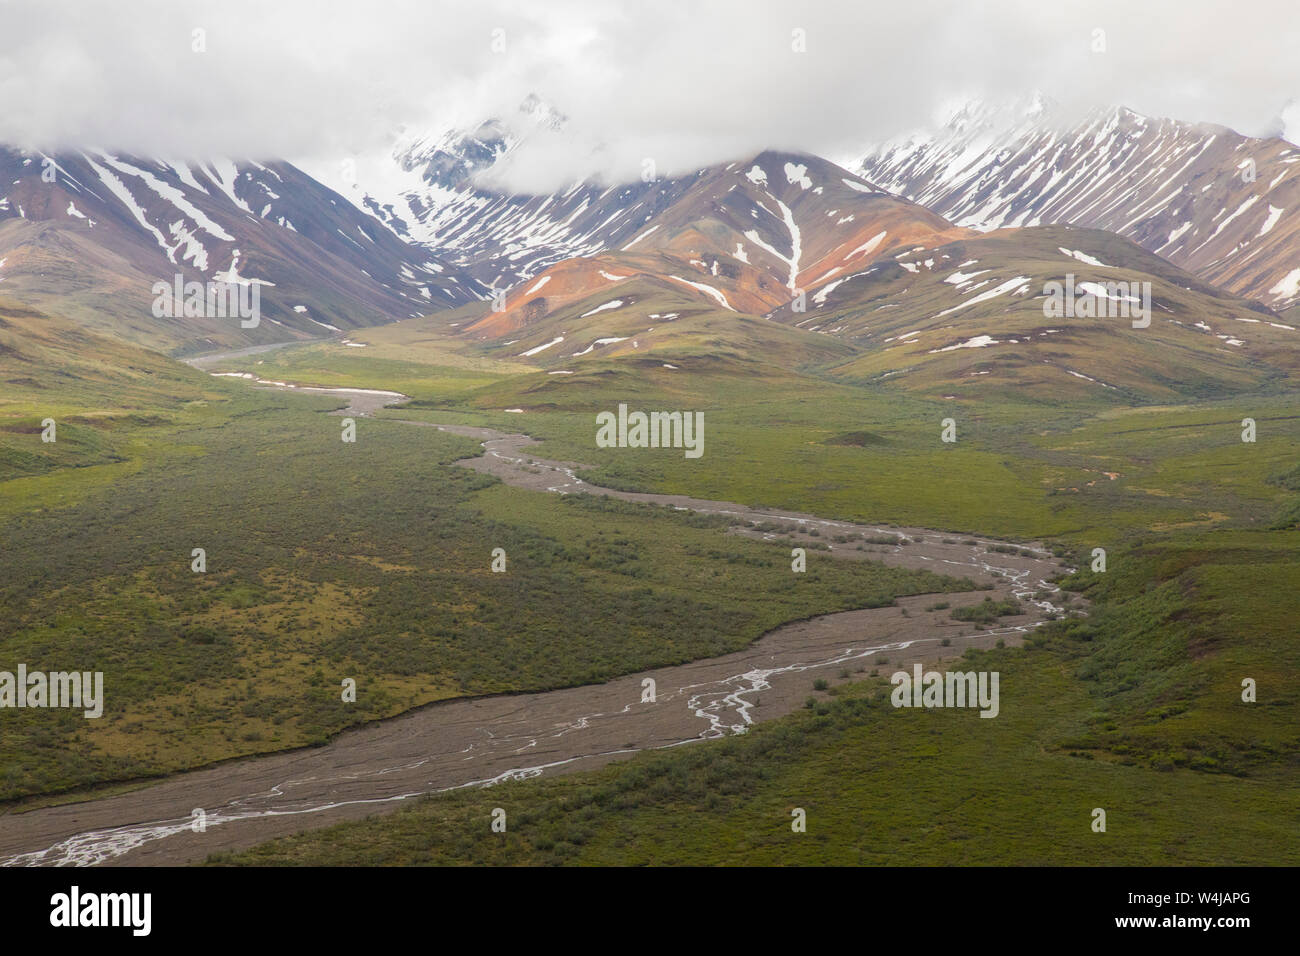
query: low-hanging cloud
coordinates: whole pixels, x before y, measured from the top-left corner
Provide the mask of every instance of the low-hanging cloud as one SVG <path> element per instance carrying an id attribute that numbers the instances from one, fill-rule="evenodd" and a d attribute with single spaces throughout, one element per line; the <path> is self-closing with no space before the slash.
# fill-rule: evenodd
<path id="1" fill-rule="evenodd" d="M 974 95 L 1000 100 L 1042 89 L 1068 117 L 1098 106 L 1124 104 L 1143 113 L 1224 124 L 1249 134 L 1300 135 L 1300 11 L 1287 0 L 1269 0 L 1241 9 L 1202 0 L 1046 4 L 1027 0 L 981 3 L 768 2 L 524 3 L 341 2 L 222 0 L 142 0 L 88 4 L 71 0 L 0 0 L 0 142 L 47 149 L 97 146 L 148 155 L 298 157 L 330 162 L 349 156 L 371 156 L 389 148 L 400 131 L 437 131 L 510 114 L 530 92 L 567 116 L 564 136 L 534 136 L 501 174 L 510 188 L 541 192 L 592 174 L 613 181 L 637 178 L 648 158 L 663 175 L 775 147 L 849 158 L 879 140 L 931 123 L 944 106 Z"/>

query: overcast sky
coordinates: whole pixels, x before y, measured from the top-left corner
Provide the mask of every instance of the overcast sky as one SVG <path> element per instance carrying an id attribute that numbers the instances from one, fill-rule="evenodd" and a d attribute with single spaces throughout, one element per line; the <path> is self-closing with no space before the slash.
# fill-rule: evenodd
<path id="1" fill-rule="evenodd" d="M 1284 132 L 1300 140 L 1300 7 L 1295 0 L 1182 0 L 941 2 L 713 2 L 709 0 L 497 2 L 253 0 L 0 0 L 0 142 L 49 148 L 90 145 L 154 155 L 286 157 L 322 163 L 383 152 L 401 129 L 432 131 L 510 112 L 532 91 L 569 117 L 568 135 L 538 142 L 513 173 L 519 188 L 547 189 L 589 173 L 635 179 L 646 156 L 665 174 L 778 146 L 842 158 L 858 155 L 866 145 L 926 124 L 966 96 L 1011 97 L 1040 88 L 1070 115 L 1097 105 L 1122 104 L 1148 114 L 1220 123 L 1249 134 Z"/>

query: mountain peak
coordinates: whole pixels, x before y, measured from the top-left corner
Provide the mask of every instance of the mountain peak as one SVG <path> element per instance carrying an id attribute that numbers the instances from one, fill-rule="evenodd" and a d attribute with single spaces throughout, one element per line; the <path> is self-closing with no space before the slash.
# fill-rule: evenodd
<path id="1" fill-rule="evenodd" d="M 961 225 L 984 230 L 1052 224 L 1070 224 L 1113 231 L 1233 292 L 1256 298 L 1273 308 L 1285 308 L 1300 300 L 1291 244 L 1300 232 L 1300 217 L 1289 213 L 1300 205 L 1300 181 L 1290 170 L 1299 157 L 1287 142 L 1244 137 L 1224 127 L 1148 117 L 1124 105 L 1095 109 L 1074 125 L 1066 125 L 1048 103 L 1033 113 L 1011 110 L 1000 113 L 987 102 L 965 102 L 942 127 L 876 147 L 854 168 L 893 193 L 909 197 Z"/>

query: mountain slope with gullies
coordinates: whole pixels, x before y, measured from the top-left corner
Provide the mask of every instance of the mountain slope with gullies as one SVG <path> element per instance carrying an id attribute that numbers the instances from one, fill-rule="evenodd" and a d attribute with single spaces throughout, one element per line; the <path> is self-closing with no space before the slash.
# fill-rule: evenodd
<path id="1" fill-rule="evenodd" d="M 768 314 L 772 321 L 843 340 L 859 351 L 858 357 L 833 369 L 833 374 L 861 381 L 884 382 L 941 396 L 974 395 L 997 389 L 1014 389 L 1020 397 L 1052 401 L 1068 396 L 1118 403 L 1225 396 L 1292 376 L 1298 367 L 1300 331 L 1271 310 L 1208 284 L 1126 239 L 1101 231 L 1061 225 L 1004 230 L 886 257 L 811 294 L 806 313 L 787 306 Z"/>
<path id="2" fill-rule="evenodd" d="M 822 368 L 837 376 L 872 381 L 895 379 L 902 387 L 947 395 L 1013 387 L 1044 398 L 1064 393 L 1113 402 L 1224 395 L 1291 375 L 1296 366 L 1296 327 L 1265 306 L 1226 292 L 1111 232 L 1063 227 L 1004 228 L 989 233 L 959 227 L 822 159 L 770 151 L 749 159 L 703 170 L 673 204 L 652 215 L 623 246 L 564 259 L 498 293 L 495 309 L 486 303 L 457 312 L 453 329 L 498 358 L 534 363 L 558 379 L 550 391 L 586 368 L 618 360 L 677 370 L 712 349 L 720 355 L 805 369 Z M 1081 314 L 1045 315 L 1045 290 L 1053 283 L 1077 283 Z M 1149 324 L 1132 329 L 1124 291 L 1111 296 L 1107 283 L 1132 285 L 1135 308 L 1142 306 L 1141 290 L 1149 288 Z M 788 328 L 792 335 L 778 336 L 748 318 Z"/>
<path id="3" fill-rule="evenodd" d="M 659 184 L 663 196 L 678 195 L 675 201 L 647 219 L 641 219 L 628 242 L 582 256 L 569 256 L 500 292 L 494 306 L 485 303 L 459 326 L 464 333 L 483 342 L 519 346 L 516 352 L 526 358 L 536 348 L 588 324 L 584 320 L 603 312 L 602 320 L 618 319 L 653 299 L 641 312 L 650 319 L 705 311 L 759 316 L 807 294 L 807 290 L 866 264 L 881 255 L 920 243 L 936 244 L 974 235 L 911 203 L 892 197 L 836 165 L 815 157 L 767 151 L 748 160 L 700 170 L 679 194 L 679 182 Z"/>
<path id="4" fill-rule="evenodd" d="M 1052 105 L 1035 96 L 1031 102 L 1002 106 L 975 101 L 958 110 L 941 128 L 902 136 L 871 149 L 852 169 L 892 192 L 907 197 L 964 226 L 981 229 L 1057 223 L 1103 229 L 1123 235 L 1207 281 L 1280 310 L 1300 301 L 1300 147 L 1277 137 L 1251 138 L 1220 126 L 1148 117 L 1122 107 L 1095 111 L 1079 123 L 1066 122 Z"/>
<path id="5" fill-rule="evenodd" d="M 624 252 L 670 251 L 702 259 L 715 256 L 762 269 L 777 285 L 750 289 L 769 307 L 780 299 L 779 288 L 817 282 L 821 275 L 874 248 L 927 239 L 936 232 L 966 233 L 920 206 L 898 200 L 870 182 L 826 160 L 797 152 L 765 151 L 750 159 L 700 168 L 684 174 L 615 184 L 582 179 L 554 192 L 535 195 L 511 191 L 504 174 L 532 138 L 566 135 L 564 117 L 530 97 L 509 121 L 490 120 L 473 129 L 401 142 L 388 160 L 389 185 L 345 184 L 339 188 L 355 203 L 387 223 L 398 236 L 421 245 L 495 290 L 512 289 L 566 259 Z"/>
<path id="6" fill-rule="evenodd" d="M 484 294 L 479 285 L 423 249 L 403 242 L 383 226 L 289 163 L 146 159 L 94 150 L 42 153 L 0 147 L 0 279 L 0 292 L 80 321 L 94 329 L 166 351 L 188 352 L 224 346 L 317 337 L 476 300 Z M 153 315 L 154 283 L 173 284 L 177 273 L 186 281 L 256 284 L 260 300 L 260 323 L 247 329 L 231 318 Z"/>

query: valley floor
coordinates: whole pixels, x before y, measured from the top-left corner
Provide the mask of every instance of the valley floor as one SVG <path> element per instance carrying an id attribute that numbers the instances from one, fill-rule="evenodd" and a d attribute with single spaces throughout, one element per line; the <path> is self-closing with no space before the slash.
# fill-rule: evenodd
<path id="1" fill-rule="evenodd" d="M 829 682 L 886 666 L 896 670 L 956 657 L 967 649 L 1018 644 L 1053 611 L 1059 565 L 1042 549 L 1021 548 L 1014 555 L 989 550 L 999 542 L 953 539 L 921 529 L 881 529 L 799 515 L 759 512 L 731 503 L 617 492 L 579 481 L 568 465 L 521 455 L 530 438 L 483 429 L 435 426 L 483 438 L 487 455 L 457 462 L 534 491 L 595 494 L 726 515 L 742 529 L 761 521 L 776 524 L 792 544 L 814 542 L 804 529 L 814 526 L 849 539 L 825 556 L 961 574 L 981 588 L 900 598 L 892 607 L 840 612 L 782 626 L 738 653 L 577 688 L 446 702 L 344 734 L 322 747 L 258 758 L 189 773 L 141 790 L 22 813 L 8 819 L 0 840 L 0 865 L 75 864 L 172 865 L 200 860 L 212 852 L 250 847 L 271 837 L 367 816 L 431 793 L 596 767 L 621 757 L 744 732 L 757 720 L 784 716 L 803 704 L 814 689 L 814 677 Z M 975 632 L 937 611 L 974 606 L 987 599 L 1020 601 L 1023 612 L 1004 617 L 994 628 Z M 350 404 L 339 413 L 368 414 L 375 394 L 341 392 Z M 889 533 L 909 541 L 868 553 L 851 546 Z M 195 832 L 191 811 L 204 809 L 204 829 Z M 657 688 L 653 702 L 642 699 L 646 679 Z"/>
<path id="2" fill-rule="evenodd" d="M 0 762 L 5 799 L 0 852 L 10 863 L 99 862 L 383 863 L 998 863 L 1294 863 L 1300 740 L 1294 721 L 1300 654 L 1292 635 L 1300 584 L 1294 462 L 1300 434 L 1292 396 L 1261 394 L 1215 403 L 1130 408 L 995 400 L 957 406 L 775 370 L 771 381 L 721 374 L 620 378 L 644 407 L 706 409 L 710 450 L 700 461 L 591 447 L 591 409 L 619 391 L 595 377 L 568 383 L 404 343 L 372 354 L 320 345 L 195 362 L 243 377 L 177 376 L 191 399 L 125 400 L 121 418 L 70 415 L 70 446 L 101 457 L 83 470 L 29 455 L 20 432 L 0 436 L 0 452 L 29 472 L 1 483 L 3 648 L 32 665 L 70 659 L 111 676 L 105 721 L 14 719 Z M 961 656 L 961 668 L 1000 671 L 1004 695 L 1000 717 L 888 707 L 890 672 Z M 955 411 L 963 429 L 956 447 L 938 442 L 938 419 Z M 1247 413 L 1261 422 L 1261 443 L 1242 447 L 1236 423 Z M 338 677 L 360 675 L 358 704 L 339 704 Z M 207 574 L 188 573 L 190 548 L 207 546 Z M 1113 839 L 1089 827 L 1096 807 L 1111 813 Z M 357 444 L 338 442 L 343 415 L 356 417 Z M 488 828 L 495 808 L 509 810 L 508 836 Z M 793 808 L 808 810 L 808 834 L 791 834 Z M 507 574 L 488 570 L 495 546 L 510 555 Z M 791 548 L 806 549 L 808 573 L 791 573 Z M 1243 677 L 1259 684 L 1259 703 L 1241 701 Z M 656 680 L 656 702 L 640 702 L 644 678 Z M 999 620 L 983 599 L 1015 601 Z M 39 410 L 22 404 L 4 413 L 22 422 Z M 192 829 L 192 809 L 205 809 L 206 830 Z M 254 379 L 315 387 L 263 388 Z M 397 390 L 414 400 L 387 409 Z"/>

